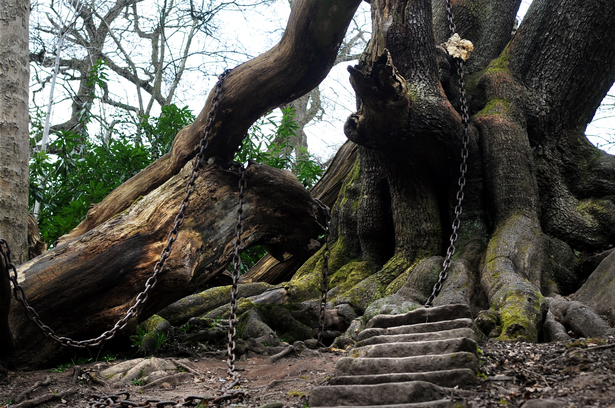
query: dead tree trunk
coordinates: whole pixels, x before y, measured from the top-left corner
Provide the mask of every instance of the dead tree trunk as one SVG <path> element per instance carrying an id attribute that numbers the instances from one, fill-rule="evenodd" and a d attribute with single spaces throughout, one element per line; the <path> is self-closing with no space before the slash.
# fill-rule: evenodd
<path id="1" fill-rule="evenodd" d="M 167 235 L 172 228 L 179 205 L 185 194 L 184 188 L 192 167 L 188 165 L 180 173 L 121 213 L 79 237 L 63 244 L 21 266 L 17 272 L 31 305 L 40 315 L 41 320 L 62 336 L 80 339 L 95 337 L 110 329 L 134 302 L 137 293 L 142 291 L 167 241 Z M 165 267 L 138 317 L 126 331 L 134 330 L 134 325 L 171 303 L 191 293 L 226 268 L 233 255 L 239 177 L 236 170 L 226 170 L 210 164 L 197 181 L 184 222 Z M 244 208 L 244 245 L 265 244 L 280 251 L 304 256 L 318 249 L 318 243 L 311 238 L 318 236 L 325 214 L 291 173 L 262 166 L 255 165 L 248 168 Z M 19 366 L 30 367 L 45 363 L 59 347 L 55 342 L 45 338 L 40 330 L 26 316 L 23 308 L 13 301 L 9 322 L 15 335 L 17 347 L 12 360 Z"/>

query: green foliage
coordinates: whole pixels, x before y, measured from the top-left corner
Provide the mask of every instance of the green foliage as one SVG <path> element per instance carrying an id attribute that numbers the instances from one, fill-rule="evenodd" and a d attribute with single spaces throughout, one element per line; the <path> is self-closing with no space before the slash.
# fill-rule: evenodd
<path id="1" fill-rule="evenodd" d="M 181 331 L 185 333 L 189 332 L 193 327 L 193 325 L 188 323 L 186 323 L 179 328 L 180 330 Z"/>
<path id="2" fill-rule="evenodd" d="M 149 143 L 140 146 L 126 136 L 109 140 L 107 144 L 101 144 L 92 140 L 86 135 L 64 130 L 52 135 L 52 140 L 47 153 L 35 152 L 30 161 L 30 211 L 34 209 L 35 201 L 41 205 L 38 216 L 41 234 L 45 242 L 52 244 L 60 237 L 76 227 L 85 217 L 89 208 L 103 199 L 114 189 L 171 149 L 175 135 L 183 128 L 194 121 L 195 117 L 187 107 L 179 108 L 175 105 L 163 106 L 160 117 L 143 117 L 138 129 Z M 296 149 L 290 144 L 298 128 L 292 108 L 283 108 L 280 122 L 273 119 L 272 113 L 267 114 L 252 127 L 243 143 L 243 148 L 235 155 L 235 160 L 244 163 L 250 160 L 277 168 L 291 170 L 306 188 L 312 187 L 323 173 L 322 166 L 304 149 Z M 262 246 L 256 246 L 243 250 L 240 272 L 244 273 L 264 256 L 266 251 Z M 105 61 L 100 60 L 91 68 L 87 84 L 94 86 L 104 87 L 107 80 Z M 43 116 L 34 114 L 31 145 L 36 145 L 41 135 Z M 89 122 L 89 109 L 85 107 L 80 120 L 84 123 Z M 263 132 L 264 126 L 273 126 L 276 132 Z"/>
<path id="3" fill-rule="evenodd" d="M 156 332 L 154 338 L 155 342 L 154 347 L 154 353 L 158 352 L 159 349 L 165 344 L 169 341 L 169 339 L 165 333 L 161 332 Z"/>
<path id="4" fill-rule="evenodd" d="M 174 104 L 161 107 L 161 115 L 157 117 L 144 116 L 141 123 L 141 127 L 151 146 L 150 154 L 154 160 L 167 153 L 171 148 L 175 137 L 179 131 L 196 119 L 195 115 L 191 112 L 187 106 L 180 109 Z"/>
<path id="5" fill-rule="evenodd" d="M 295 113 L 292 107 L 281 108 L 283 116 L 279 123 L 272 118 L 272 111 L 260 119 L 251 128 L 243 142 L 241 150 L 236 153 L 234 160 L 244 163 L 250 160 L 276 168 L 290 170 L 295 174 L 300 182 L 307 188 L 311 188 L 323 174 L 324 170 L 315 158 L 304 148 L 295 148 L 292 144 L 292 139 L 299 127 L 294 119 Z M 276 128 L 275 133 L 265 134 L 262 128 L 266 125 L 270 125 Z"/>
<path id="6" fill-rule="evenodd" d="M 49 147 L 49 153 L 37 152 L 33 154 L 30 163 L 30 210 L 33 210 L 35 201 L 40 203 L 39 226 L 44 242 L 53 243 L 61 236 L 69 232 L 82 221 L 91 205 L 100 202 L 114 189 L 136 174 L 169 149 L 176 133 L 182 128 L 193 121 L 194 117 L 187 107 L 180 109 L 173 105 L 162 107 L 162 115 L 158 118 L 148 118 L 142 122 L 142 130 L 152 145 L 137 145 L 126 138 L 112 139 L 106 145 L 93 142 L 85 136 L 69 131 L 61 131 L 57 133 Z M 38 130 L 34 129 L 32 144 L 36 144 L 36 140 L 40 135 Z M 104 64 L 97 73 L 99 77 Z"/>
<path id="7" fill-rule="evenodd" d="M 141 386 L 145 385 L 145 380 L 141 378 L 135 378 L 132 380 L 132 384 L 136 386 Z"/>
<path id="8" fill-rule="evenodd" d="M 90 69 L 88 73 L 87 80 L 87 87 L 95 86 L 99 86 L 100 88 L 104 88 L 108 81 L 108 75 L 106 71 L 108 69 L 106 64 L 103 59 L 98 59 L 95 63 Z"/>
<path id="9" fill-rule="evenodd" d="M 82 135 L 63 130 L 50 145 L 50 150 L 53 154 L 38 152 L 33 155 L 30 165 L 30 206 L 32 210 L 35 200 L 41 204 L 39 216 L 39 227 L 45 242 L 52 243 L 75 227 L 84 218 L 91 204 L 99 202 L 115 188 L 137 173 L 152 161 L 146 148 L 135 146 L 129 142 L 121 140 L 111 140 L 107 146 L 95 144 L 84 139 Z"/>
<path id="10" fill-rule="evenodd" d="M 148 333 L 142 327 L 138 326 L 137 325 L 137 330 L 135 334 L 129 337 L 133 346 L 138 348 L 141 347 L 142 342 L 144 336 Z"/>
<path id="11" fill-rule="evenodd" d="M 68 362 L 64 363 L 61 364 L 57 367 L 49 371 L 51 372 L 55 372 L 59 373 L 63 372 L 67 369 L 73 367 L 77 365 L 81 365 L 90 363 L 91 362 L 95 360 L 91 357 L 86 357 L 75 355 Z"/>

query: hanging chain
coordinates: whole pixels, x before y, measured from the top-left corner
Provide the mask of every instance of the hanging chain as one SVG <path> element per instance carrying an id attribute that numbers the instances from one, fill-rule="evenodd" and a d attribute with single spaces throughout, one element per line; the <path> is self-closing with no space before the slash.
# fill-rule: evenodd
<path id="1" fill-rule="evenodd" d="M 240 253 L 243 249 L 242 235 L 244 231 L 243 226 L 243 214 L 244 192 L 247 183 L 245 176 L 245 168 L 241 164 L 241 176 L 239 182 L 239 193 L 238 198 L 237 221 L 235 230 L 236 234 L 236 238 L 234 244 L 233 267 L 231 294 L 227 352 L 228 355 L 227 360 L 227 372 L 230 377 L 230 381 L 228 385 L 223 386 L 222 390 L 224 394 L 229 394 L 234 386 L 238 384 L 241 376 L 236 372 L 235 365 L 235 342 L 237 318 L 236 314 L 237 308 L 238 282 L 240 273 L 241 259 Z"/>
<path id="2" fill-rule="evenodd" d="M 330 229 L 331 215 L 329 207 L 317 199 L 313 199 L 322 207 L 326 214 L 324 241 L 322 275 L 321 286 L 321 296 L 319 312 L 319 324 L 317 340 L 319 344 L 323 344 L 322 339 L 325 323 L 325 314 L 327 298 L 327 294 L 329 286 L 328 278 L 329 272 L 329 261 L 330 257 L 329 234 Z"/>
<path id="3" fill-rule="evenodd" d="M 155 264 L 152 276 L 146 281 L 144 290 L 138 294 L 134 305 L 128 309 L 124 317 L 117 322 L 113 328 L 92 339 L 79 341 L 64 337 L 57 336 L 53 330 L 42 323 L 38 314 L 27 302 L 23 287 L 18 283 L 16 267 L 10 262 L 10 250 L 6 241 L 1 239 L 0 243 L 7 246 L 6 256 L 3 249 L 2 254 L 5 258 L 7 268 L 12 270 L 14 275 L 10 278 L 13 284 L 14 296 L 25 308 L 28 316 L 43 332 L 46 336 L 65 346 L 81 348 L 100 345 L 104 341 L 111 339 L 128 324 L 128 320 L 138 314 L 138 310 L 146 301 L 150 292 L 157 283 L 157 277 L 163 269 L 166 260 L 170 257 L 173 243 L 177 240 L 180 226 L 184 223 L 185 212 L 190 202 L 190 198 L 195 188 L 195 182 L 199 175 L 201 165 L 204 159 L 204 155 L 209 143 L 209 138 L 217 112 L 222 85 L 231 70 L 227 69 L 218 77 L 218 81 L 215 86 L 215 92 L 211 102 L 211 107 L 207 117 L 207 122 L 203 131 L 203 137 L 200 142 L 198 152 L 194 160 L 194 165 L 190 179 L 185 188 L 186 194 L 180 205 L 179 211 L 175 218 L 174 225 L 168 235 L 167 243 L 160 255 L 160 260 Z"/>
<path id="4" fill-rule="evenodd" d="M 457 64 L 457 72 L 459 76 L 459 84 L 461 108 L 461 116 L 463 128 L 461 157 L 463 162 L 460 165 L 460 176 L 458 180 L 458 184 L 459 188 L 456 196 L 457 204 L 454 210 L 455 216 L 452 225 L 452 232 L 449 240 L 450 242 L 443 264 L 443 268 L 439 275 L 438 280 L 434 286 L 432 293 L 427 300 L 424 306 L 427 308 L 431 307 L 435 298 L 442 289 L 443 282 L 447 279 L 452 257 L 456 251 L 455 244 L 458 237 L 458 230 L 461 224 L 460 217 L 462 213 L 462 202 L 464 198 L 464 189 L 466 182 L 467 163 L 468 151 L 467 147 L 469 142 L 469 118 L 465 88 L 464 73 L 463 67 L 464 61 L 460 58 L 456 58 Z M 456 30 L 452 9 L 451 0 L 446 0 L 446 7 L 451 35 L 455 34 Z"/>

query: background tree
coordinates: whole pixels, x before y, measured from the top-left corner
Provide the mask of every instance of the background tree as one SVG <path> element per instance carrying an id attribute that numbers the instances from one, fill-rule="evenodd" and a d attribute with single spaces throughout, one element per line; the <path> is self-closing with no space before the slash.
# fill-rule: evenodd
<path id="1" fill-rule="evenodd" d="M 583 135 L 587 124 L 615 79 L 615 46 L 608 36 L 615 22 L 615 5 L 598 0 L 535 0 L 515 35 L 510 37 L 520 1 L 463 0 L 454 3 L 458 34 L 474 43 L 475 51 L 465 73 L 470 114 L 468 173 L 456 257 L 436 304 L 467 303 L 493 317 L 493 336 L 503 340 L 536 340 L 548 307 L 545 296 L 573 292 L 583 282 L 584 260 L 615 245 L 614 157 L 592 146 Z M 438 277 L 457 202 L 462 126 L 458 108 L 456 63 L 440 45 L 450 36 L 444 2 L 424 0 L 372 1 L 373 36 L 357 66 L 349 69 L 360 105 L 344 126 L 351 147 L 342 150 L 323 179 L 333 205 L 330 306 L 346 305 L 366 320 L 375 313 L 398 313 L 421 306 Z M 345 32 L 360 0 L 306 1 L 295 2 L 284 37 L 268 52 L 234 69 L 213 92 L 194 123 L 177 134 L 171 151 L 109 194 L 76 229 L 62 239 L 60 246 L 19 269 L 27 292 L 41 294 L 34 301 L 51 321 L 57 310 L 67 311 L 57 323 L 69 329 L 67 335 L 80 335 L 122 315 L 147 277 L 146 267 L 154 264 L 173 215 L 170 209 L 189 173 L 188 160 L 195 155 L 213 105 L 217 106 L 206 155 L 213 159 L 197 189 L 204 199 L 216 203 L 210 227 L 202 206 L 191 207 L 178 237 L 180 250 L 171 254 L 167 273 L 138 320 L 142 320 L 185 293 L 189 283 L 212 280 L 230 259 L 232 206 L 225 207 L 215 191 L 228 186 L 227 198 L 237 195 L 237 175 L 227 163 L 235 154 L 249 127 L 263 114 L 312 90 L 333 66 Z M 303 255 L 316 249 L 317 225 L 324 222 L 317 203 L 303 197 L 281 173 L 255 166 L 247 180 L 252 201 L 245 207 L 245 245 L 267 244 L 273 254 L 294 253 Z M 321 256 L 317 253 L 299 269 L 291 280 L 274 287 L 280 301 L 295 303 L 319 298 Z M 77 276 L 84 288 L 101 288 L 94 282 L 113 274 L 115 286 L 125 288 L 120 297 L 112 289 L 86 312 L 68 307 L 88 292 L 72 286 L 75 296 L 53 297 L 54 285 Z M 28 359 L 28 349 L 41 342 L 19 310 L 10 316 L 21 341 L 21 359 Z M 81 263 L 59 262 L 79 253 Z M 275 214 L 264 223 L 255 222 Z"/>
<path id="2" fill-rule="evenodd" d="M 0 236 L 5 238 L 13 248 L 13 255 L 18 263 L 23 262 L 27 256 L 27 208 L 23 205 L 27 203 L 28 191 L 28 160 L 29 154 L 27 133 L 29 120 L 27 112 L 28 100 L 29 64 L 24 54 L 27 50 L 28 36 L 29 3 L 22 1 L 9 1 L 2 6 L 3 22 L 0 26 L 0 56 L 3 62 L 0 73 L 0 88 L 2 92 L 0 103 L 0 175 L 3 185 L 0 191 Z"/>
<path id="3" fill-rule="evenodd" d="M 0 100 L 0 178 L 1 182 L 0 195 L 0 237 L 7 240 L 13 251 L 13 259 L 20 264 L 27 259 L 27 229 L 28 215 L 27 211 L 28 189 L 28 125 L 29 119 L 27 114 L 29 73 L 28 51 L 28 26 L 30 10 L 29 1 L 9 0 L 1 5 L 2 21 L 0 28 L 0 89 L 2 93 Z M 13 337 L 7 322 L 10 306 L 11 286 L 4 272 L 4 259 L 0 263 L 1 270 L 0 274 L 0 383 L 7 381 L 7 355 L 13 348 Z"/>

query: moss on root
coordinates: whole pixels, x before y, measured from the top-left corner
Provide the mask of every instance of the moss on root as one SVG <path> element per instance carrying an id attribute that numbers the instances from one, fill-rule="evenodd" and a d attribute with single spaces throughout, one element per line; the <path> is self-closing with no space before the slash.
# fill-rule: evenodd
<path id="1" fill-rule="evenodd" d="M 347 303 L 351 305 L 355 308 L 364 311 L 372 302 L 385 296 L 386 290 L 390 283 L 405 271 L 410 266 L 410 262 L 404 257 L 399 255 L 395 255 L 383 266 L 381 270 L 369 276 L 342 293 L 335 298 L 336 303 Z"/>
<path id="2" fill-rule="evenodd" d="M 503 341 L 519 341 L 536 342 L 538 338 L 538 330 L 541 325 L 547 310 L 545 298 L 541 295 L 538 295 L 535 300 L 533 297 L 528 297 L 526 293 L 511 290 L 507 292 L 499 309 L 500 321 L 503 333 L 497 339 Z"/>

